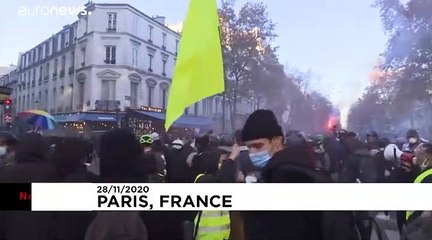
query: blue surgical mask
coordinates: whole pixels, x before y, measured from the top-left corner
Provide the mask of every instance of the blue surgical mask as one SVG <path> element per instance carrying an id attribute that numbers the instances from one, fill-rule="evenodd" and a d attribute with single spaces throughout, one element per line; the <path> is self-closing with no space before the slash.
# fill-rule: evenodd
<path id="1" fill-rule="evenodd" d="M 264 168 L 271 157 L 268 151 L 265 150 L 257 153 L 248 154 L 251 160 L 251 161 L 255 167 L 260 168 Z"/>
<path id="2" fill-rule="evenodd" d="M 6 154 L 7 152 L 7 148 L 5 146 L 1 146 L 0 149 L 0 156 L 2 156 Z"/>

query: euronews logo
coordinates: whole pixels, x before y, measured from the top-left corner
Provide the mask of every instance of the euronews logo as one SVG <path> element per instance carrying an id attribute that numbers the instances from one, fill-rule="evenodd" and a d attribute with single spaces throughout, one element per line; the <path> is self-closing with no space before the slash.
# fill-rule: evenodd
<path id="1" fill-rule="evenodd" d="M 35 6 L 31 7 L 27 6 L 20 6 L 17 12 L 19 16 L 68 16 L 87 15 L 91 15 L 91 11 L 88 11 L 85 6 Z"/>

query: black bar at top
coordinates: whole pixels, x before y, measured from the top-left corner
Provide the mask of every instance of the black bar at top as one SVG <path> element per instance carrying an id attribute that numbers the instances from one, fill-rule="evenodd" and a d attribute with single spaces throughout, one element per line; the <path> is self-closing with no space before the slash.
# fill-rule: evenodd
<path id="1" fill-rule="evenodd" d="M 31 209 L 31 183 L 0 183 L 0 211 L 17 211 L 15 210 L 30 211 Z"/>

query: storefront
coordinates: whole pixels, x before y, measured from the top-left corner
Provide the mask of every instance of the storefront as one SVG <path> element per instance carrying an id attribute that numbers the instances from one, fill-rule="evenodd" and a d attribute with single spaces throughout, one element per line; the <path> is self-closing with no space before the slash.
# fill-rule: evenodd
<path id="1" fill-rule="evenodd" d="M 116 128 L 122 125 L 122 120 L 123 122 L 125 113 L 96 112 L 76 112 L 78 113 L 73 113 L 53 115 L 57 122 L 66 128 L 75 129 L 80 133 L 87 132 L 104 131 Z"/>
<path id="2" fill-rule="evenodd" d="M 166 114 L 164 109 L 143 106 L 138 109 L 128 109 L 126 113 L 126 122 L 127 126 L 133 130 L 136 134 L 140 134 L 154 132 L 164 133 L 164 128 L 165 118 Z M 211 130 L 212 126 L 212 119 L 204 117 L 187 115 L 182 115 L 173 125 L 169 132 L 175 135 L 183 135 L 189 133 L 200 131 L 201 132 Z"/>

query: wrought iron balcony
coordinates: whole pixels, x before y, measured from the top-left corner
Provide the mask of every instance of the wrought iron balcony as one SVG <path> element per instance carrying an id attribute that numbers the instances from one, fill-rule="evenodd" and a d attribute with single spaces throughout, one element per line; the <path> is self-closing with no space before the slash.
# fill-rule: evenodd
<path id="1" fill-rule="evenodd" d="M 95 110 L 100 111 L 115 111 L 119 109 L 120 107 L 120 101 L 114 100 L 96 100 L 95 105 Z"/>

